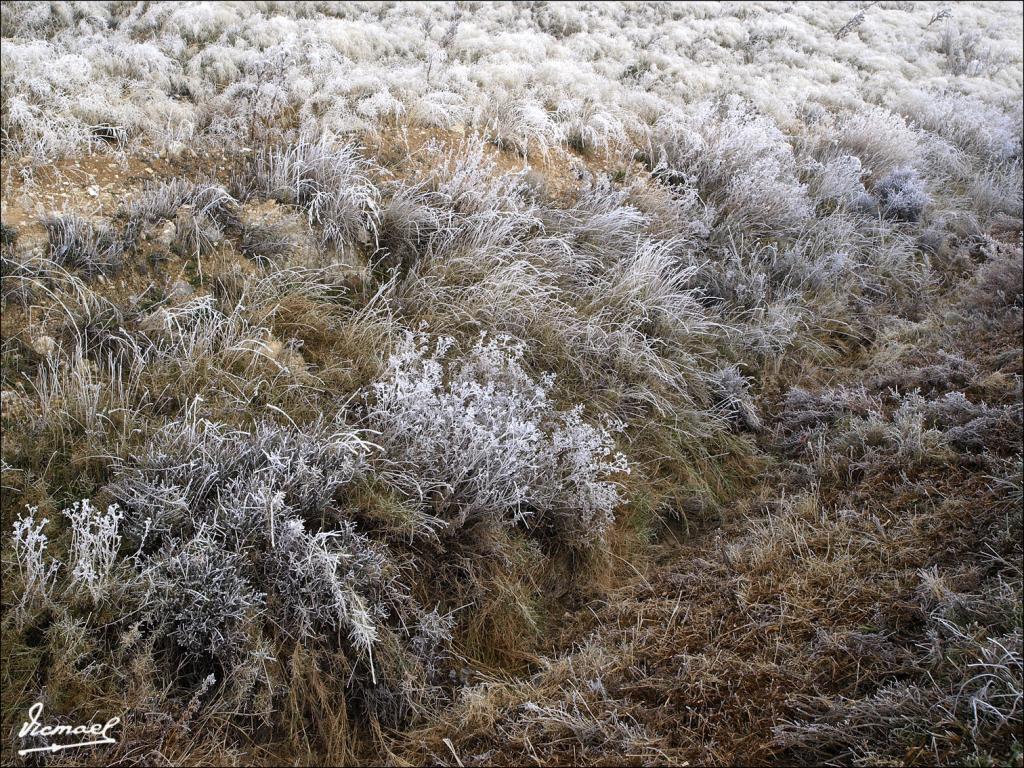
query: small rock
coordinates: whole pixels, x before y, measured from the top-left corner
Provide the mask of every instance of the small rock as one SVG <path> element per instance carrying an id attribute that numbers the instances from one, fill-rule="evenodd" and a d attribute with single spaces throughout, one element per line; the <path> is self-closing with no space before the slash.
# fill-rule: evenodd
<path id="1" fill-rule="evenodd" d="M 55 351 L 57 346 L 55 341 L 52 337 L 45 335 L 35 336 L 31 341 L 31 346 L 34 351 L 41 356 L 48 357 Z"/>
<path id="2" fill-rule="evenodd" d="M 159 333 L 164 331 L 170 326 L 170 314 L 163 308 L 159 308 L 142 319 L 139 325 L 140 330 L 149 333 Z"/>
<path id="3" fill-rule="evenodd" d="M 96 197 L 100 194 L 100 189 L 98 185 L 94 184 L 87 187 L 86 192 L 92 197 Z"/>
<path id="4" fill-rule="evenodd" d="M 172 221 L 166 221 L 158 228 L 154 238 L 157 244 L 164 248 L 170 248 L 175 236 L 175 223 Z"/>
<path id="5" fill-rule="evenodd" d="M 171 286 L 168 293 L 168 297 L 172 299 L 183 299 L 190 296 L 194 293 L 194 289 L 188 282 L 178 279 Z"/>

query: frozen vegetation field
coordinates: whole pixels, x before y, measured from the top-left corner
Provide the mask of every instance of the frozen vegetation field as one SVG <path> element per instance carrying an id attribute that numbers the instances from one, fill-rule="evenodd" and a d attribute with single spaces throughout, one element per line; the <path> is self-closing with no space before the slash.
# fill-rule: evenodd
<path id="1" fill-rule="evenodd" d="M 1019 3 L 683 3 L 3 2 L 0 89 L 2 159 L 0 560 L 0 762 L 5 765 L 1024 765 L 1022 386 L 1022 114 L 1024 7 Z M 25 726 L 119 721 L 97 742 Z"/>

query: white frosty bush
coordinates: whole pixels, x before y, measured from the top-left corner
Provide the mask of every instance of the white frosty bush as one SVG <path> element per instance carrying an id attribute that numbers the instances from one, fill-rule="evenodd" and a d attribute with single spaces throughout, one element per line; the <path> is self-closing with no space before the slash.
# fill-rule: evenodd
<path id="1" fill-rule="evenodd" d="M 385 619 L 400 595 L 385 572 L 389 567 L 384 552 L 347 522 L 338 520 L 337 494 L 362 469 L 369 447 L 355 431 L 322 420 L 299 429 L 265 422 L 245 431 L 188 416 L 165 427 L 150 439 L 148 448 L 134 460 L 122 463 L 108 489 L 127 511 L 134 535 L 147 541 L 144 565 L 149 581 L 147 608 L 156 626 L 163 626 L 183 652 L 229 660 L 241 659 L 252 630 L 251 617 L 268 616 L 284 636 L 309 643 L 345 631 L 354 649 L 368 659 L 370 672 L 378 621 Z"/>
<path id="2" fill-rule="evenodd" d="M 730 422 L 742 428 L 753 431 L 757 431 L 762 427 L 750 389 L 750 381 L 740 373 L 738 366 L 730 366 L 717 372 L 713 379 L 713 386 L 716 398 L 716 405 Z"/>
<path id="3" fill-rule="evenodd" d="M 320 228 L 324 242 L 343 245 L 357 239 L 367 241 L 375 231 L 375 223 L 378 206 L 378 192 L 366 177 L 367 163 L 360 158 L 353 145 L 334 146 L 326 138 L 315 141 L 304 140 L 285 148 L 271 148 L 258 153 L 253 166 L 253 182 L 260 192 L 280 202 L 302 206 L 307 212 L 309 223 Z"/>
<path id="4" fill-rule="evenodd" d="M 843 154 L 813 167 L 817 172 L 812 182 L 815 193 L 818 199 L 848 204 L 857 202 L 866 192 L 861 180 L 863 172 L 861 161 L 855 156 Z"/>
<path id="5" fill-rule="evenodd" d="M 482 119 L 487 137 L 502 148 L 514 152 L 526 158 L 532 149 L 545 156 L 552 145 L 557 129 L 547 110 L 531 96 L 496 95 L 486 106 Z"/>
<path id="6" fill-rule="evenodd" d="M 352 524 L 346 524 L 336 531 L 309 533 L 300 519 L 288 519 L 277 525 L 275 541 L 268 555 L 269 582 L 281 601 L 283 625 L 289 633 L 299 638 L 306 638 L 326 628 L 347 631 L 354 646 L 372 658 L 373 646 L 377 638 L 376 622 L 388 618 L 385 604 L 369 598 L 365 590 L 369 584 L 380 585 L 384 584 L 385 556 L 366 537 L 356 533 Z"/>
<path id="7" fill-rule="evenodd" d="M 1012 114 L 973 98 L 948 93 L 913 90 L 906 94 L 898 101 L 897 106 L 901 113 L 914 124 L 947 139 L 965 151 L 975 153 L 987 161 L 1002 162 L 1021 156 L 1021 136 L 1019 114 L 1016 122 Z"/>
<path id="8" fill-rule="evenodd" d="M 904 222 L 916 222 L 931 199 L 923 182 L 912 168 L 899 168 L 890 173 L 876 185 L 874 191 L 884 215 Z"/>
<path id="9" fill-rule="evenodd" d="M 70 270 L 80 271 L 88 277 L 112 271 L 120 266 L 124 249 L 124 245 L 114 228 L 104 224 L 97 225 L 74 215 L 65 215 L 44 219 L 43 224 L 47 231 L 49 243 L 49 257 L 56 263 Z"/>
<path id="10" fill-rule="evenodd" d="M 509 525 L 552 526 L 557 534 L 573 544 L 593 543 L 603 534 L 621 497 L 612 476 L 629 470 L 625 458 L 615 451 L 609 429 L 584 422 L 581 407 L 559 410 L 551 398 L 553 375 L 533 379 L 523 366 L 524 345 L 506 337 L 479 341 L 462 361 L 446 361 L 454 341 L 443 336 L 432 347 L 424 335 L 409 335 L 390 359 L 387 376 L 374 386 L 369 420 L 388 456 L 400 466 L 397 483 L 452 517 L 458 528 L 472 518 L 491 517 Z"/>
<path id="11" fill-rule="evenodd" d="M 300 430 L 263 422 L 251 431 L 234 430 L 222 424 L 203 420 L 182 419 L 168 424 L 152 437 L 145 451 L 121 470 L 109 489 L 124 507 L 137 511 L 137 521 L 149 519 L 154 533 L 169 533 L 180 529 L 204 507 L 220 508 L 235 522 L 233 535 L 246 541 L 252 531 L 240 524 L 255 510 L 268 510 L 275 494 L 281 493 L 290 508 L 314 518 L 324 512 L 336 492 L 350 482 L 363 465 L 368 447 L 357 433 L 323 422 L 311 424 Z M 262 536 L 270 537 L 267 516 L 251 522 L 251 526 L 262 525 Z"/>
<path id="12" fill-rule="evenodd" d="M 423 663 L 426 669 L 428 679 L 434 679 L 444 664 L 451 646 L 455 624 L 455 617 L 451 614 L 442 614 L 436 608 L 428 612 L 424 612 L 419 620 L 417 630 L 412 639 L 411 646 Z"/>
<path id="13" fill-rule="evenodd" d="M 152 584 L 148 599 L 160 619 L 168 622 L 170 635 L 180 647 L 193 654 L 208 654 L 228 660 L 237 655 L 244 642 L 240 634 L 246 618 L 259 606 L 264 596 L 255 591 L 242 573 L 244 558 L 227 549 L 213 536 L 202 532 L 184 545 L 172 545 L 164 557 L 156 559 L 151 571 Z"/>
<path id="14" fill-rule="evenodd" d="M 77 503 L 63 512 L 72 524 L 71 556 L 70 561 L 72 581 L 68 587 L 75 590 L 83 586 L 97 603 L 112 586 L 117 557 L 121 542 L 120 525 L 123 513 L 117 505 L 110 505 L 104 513 L 94 508 L 88 499 Z"/>
<path id="15" fill-rule="evenodd" d="M 238 222 L 235 210 L 237 203 L 223 187 L 212 183 L 196 183 L 181 177 L 176 177 L 169 181 L 146 185 L 123 210 L 125 218 L 147 224 L 160 220 L 173 220 L 181 207 L 186 206 L 197 216 L 208 217 L 223 228 Z"/>
<path id="16" fill-rule="evenodd" d="M 27 610 L 31 607 L 46 603 L 50 600 L 59 563 L 54 560 L 47 564 L 45 555 L 49 540 L 43 531 L 49 521 L 45 518 L 37 521 L 35 516 L 39 510 L 35 507 L 27 507 L 27 513 L 18 518 L 13 527 L 13 549 L 15 562 L 19 572 L 21 584 L 21 596 L 15 612 L 19 619 L 23 619 Z"/>
<path id="17" fill-rule="evenodd" d="M 919 137 L 900 116 L 875 106 L 845 116 L 839 123 L 833 140 L 837 140 L 840 146 L 847 149 L 863 163 L 866 172 L 878 179 L 896 168 L 916 165 L 921 153 Z"/>
<path id="18" fill-rule="evenodd" d="M 730 96 L 720 105 L 705 102 L 693 116 L 673 114 L 663 117 L 653 130 L 651 155 L 656 174 L 674 183 L 686 177 L 692 177 L 704 196 L 718 204 L 735 226 L 767 231 L 787 230 L 798 226 L 808 218 L 812 211 L 807 189 L 796 176 L 793 151 L 786 137 L 773 121 L 757 113 L 738 96 Z"/>

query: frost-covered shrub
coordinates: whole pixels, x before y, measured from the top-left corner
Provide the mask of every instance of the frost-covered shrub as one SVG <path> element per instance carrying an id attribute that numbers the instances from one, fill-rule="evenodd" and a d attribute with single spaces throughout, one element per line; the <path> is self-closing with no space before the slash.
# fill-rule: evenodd
<path id="1" fill-rule="evenodd" d="M 701 289 L 706 300 L 719 300 L 725 302 L 731 307 L 748 311 L 763 307 L 771 297 L 771 289 L 768 276 L 756 259 L 732 249 L 715 254 L 712 258 L 699 263 L 689 283 Z"/>
<path id="2" fill-rule="evenodd" d="M 705 243 L 709 235 L 716 214 L 714 208 L 702 200 L 698 191 L 692 183 L 675 186 L 650 184 L 636 182 L 629 187 L 627 201 L 629 205 L 641 211 L 647 218 L 646 234 L 657 239 L 672 239 L 695 250 Z"/>
<path id="3" fill-rule="evenodd" d="M 319 228 L 324 242 L 345 246 L 357 240 L 367 243 L 375 231 L 375 221 L 378 205 L 378 192 L 366 176 L 367 164 L 352 145 L 335 146 L 325 138 L 316 141 L 305 140 L 283 148 L 271 147 L 258 153 L 251 168 L 252 184 L 259 193 L 283 203 L 298 205 L 306 210 L 310 224 Z"/>
<path id="4" fill-rule="evenodd" d="M 891 370 L 886 370 L 871 379 L 871 387 L 878 392 L 890 389 L 911 390 L 920 390 L 924 395 L 932 397 L 967 387 L 976 379 L 979 373 L 978 365 L 960 355 L 939 350 L 933 363 L 916 366 L 898 367 Z"/>
<path id="5" fill-rule="evenodd" d="M 626 134 L 620 119 L 600 105 L 592 102 L 575 99 L 568 99 L 560 102 L 555 113 L 555 118 L 562 132 L 566 144 L 571 148 L 585 155 L 601 150 L 608 150 L 625 142 Z"/>
<path id="6" fill-rule="evenodd" d="M 341 630 L 347 632 L 354 646 L 371 659 L 377 635 L 376 623 L 388 617 L 387 605 L 370 596 L 388 591 L 385 556 L 368 538 L 357 533 L 351 523 L 342 525 L 338 530 L 309 533 L 300 519 L 287 518 L 275 523 L 275 538 L 266 560 L 267 583 L 278 598 L 281 625 L 291 635 L 303 639 L 328 630 Z M 367 587 L 372 587 L 375 592 L 368 594 Z"/>
<path id="7" fill-rule="evenodd" d="M 279 225 L 257 223 L 243 226 L 239 248 L 242 254 L 262 267 L 266 267 L 286 256 L 294 250 L 298 244 L 295 237 L 285 228 Z"/>
<path id="8" fill-rule="evenodd" d="M 90 87 L 91 64 L 84 56 L 68 53 L 64 54 L 55 46 L 47 42 L 31 40 L 27 41 L 5 41 L 2 52 L 3 88 L 3 114 L 1 118 L 4 151 L 12 150 L 18 153 L 36 153 L 44 157 L 60 156 L 92 143 L 89 127 L 77 114 L 79 106 L 102 103 L 102 95 L 97 101 L 98 89 Z"/>
<path id="9" fill-rule="evenodd" d="M 868 107 L 845 116 L 836 127 L 836 134 L 830 137 L 860 160 L 866 172 L 877 179 L 901 167 L 913 167 L 921 154 L 920 141 L 917 135 L 899 115 L 877 107 Z"/>
<path id="10" fill-rule="evenodd" d="M 551 400 L 552 375 L 534 380 L 523 367 L 523 345 L 509 338 L 481 339 L 461 361 L 447 361 L 453 340 L 441 337 L 432 348 L 424 336 L 408 336 L 391 357 L 385 379 L 374 385 L 368 418 L 387 456 L 399 464 L 398 484 L 434 507 L 458 528 L 471 519 L 485 517 L 510 525 L 551 526 L 557 535 L 579 545 L 600 539 L 620 499 L 613 475 L 629 470 L 624 457 L 616 452 L 609 430 L 585 423 L 581 407 L 560 411 Z"/>
<path id="11" fill-rule="evenodd" d="M 855 278 L 868 296 L 876 299 L 889 297 L 913 302 L 918 300 L 934 277 L 928 257 L 918 250 L 916 240 L 907 228 L 890 219 L 880 219 L 875 213 L 872 217 L 873 242 L 858 249 L 857 258 L 861 268 L 853 272 Z"/>
<path id="12" fill-rule="evenodd" d="M 188 527 L 198 508 L 222 509 L 236 518 L 236 535 L 245 540 L 251 532 L 241 525 L 246 511 L 265 510 L 278 492 L 288 507 L 315 520 L 326 510 L 336 492 L 349 483 L 364 464 L 368 446 L 357 433 L 326 422 L 310 424 L 301 430 L 264 423 L 247 432 L 234 430 L 216 422 L 185 420 L 171 422 L 156 433 L 139 456 L 121 469 L 110 490 L 126 509 L 134 510 L 137 522 L 148 520 L 153 532 L 170 534 Z M 262 535 L 269 535 L 268 516 L 251 522 L 264 528 Z"/>
<path id="13" fill-rule="evenodd" d="M 1013 59 L 1009 51 L 1001 51 L 993 47 L 982 31 L 977 29 L 963 30 L 959 25 L 947 21 L 942 33 L 938 49 L 946 58 L 946 67 L 952 74 L 973 77 L 995 74 Z"/>
<path id="14" fill-rule="evenodd" d="M 72 4 L 46 3 L 18 4 L 4 7 L 3 14 L 4 36 L 31 36 L 50 37 L 58 31 L 72 25 L 81 15 L 80 8 Z"/>
<path id="15" fill-rule="evenodd" d="M 815 172 L 811 182 L 811 187 L 817 199 L 836 202 L 841 204 L 854 205 L 866 194 L 861 178 L 864 172 L 860 159 L 852 155 L 842 154 L 821 163 L 815 163 L 812 167 Z"/>
<path id="16" fill-rule="evenodd" d="M 548 234 L 561 236 L 578 253 L 576 269 L 599 269 L 602 265 L 600 259 L 620 251 L 632 250 L 648 219 L 641 210 L 629 203 L 629 191 L 614 188 L 607 177 L 588 177 L 579 186 L 571 205 L 564 208 L 549 209 L 542 212 Z M 582 260 L 579 256 L 589 257 Z"/>
<path id="17" fill-rule="evenodd" d="M 982 265 L 975 276 L 974 283 L 969 289 L 964 301 L 970 309 L 984 313 L 1004 312 L 1010 310 L 1024 308 L 1024 258 L 1019 248 L 1002 250 L 995 258 Z"/>
<path id="18" fill-rule="evenodd" d="M 412 639 L 411 648 L 424 665 L 428 680 L 435 680 L 448 661 L 452 643 L 455 620 L 453 614 L 443 614 L 436 609 L 423 613 L 419 619 L 417 629 Z"/>
<path id="19" fill-rule="evenodd" d="M 446 208 L 460 217 L 481 217 L 480 221 L 485 225 L 493 220 L 493 213 L 510 214 L 514 213 L 529 214 L 533 212 L 526 199 L 527 186 L 523 172 L 502 172 L 494 157 L 485 152 L 485 143 L 478 138 L 466 142 L 465 146 L 449 149 L 438 143 L 428 144 L 425 148 L 431 169 L 427 179 L 427 188 L 431 193 L 431 204 L 442 209 Z"/>
<path id="20" fill-rule="evenodd" d="M 466 105 L 464 96 L 459 93 L 448 91 L 433 91 L 416 99 L 409 109 L 409 115 L 411 120 L 418 124 L 445 129 L 451 129 L 464 123 L 469 116 L 469 110 Z"/>
<path id="21" fill-rule="evenodd" d="M 157 620 L 168 622 L 170 635 L 181 648 L 190 653 L 201 655 L 207 654 L 229 661 L 238 656 L 244 645 L 241 635 L 247 618 L 261 605 L 264 596 L 256 592 L 242 573 L 249 568 L 242 554 L 228 551 L 221 540 L 202 530 L 198 535 L 185 543 L 172 542 L 152 559 L 150 577 L 149 609 L 157 615 Z"/>
<path id="22" fill-rule="evenodd" d="M 562 38 L 583 32 L 588 24 L 588 16 L 579 9 L 567 4 L 549 4 L 531 9 L 538 27 L 545 32 L 557 38 Z"/>
<path id="23" fill-rule="evenodd" d="M 790 451 L 799 452 L 815 438 L 843 418 L 850 415 L 865 416 L 875 403 L 863 389 L 850 390 L 843 388 L 814 393 L 800 387 L 794 387 L 788 391 L 782 401 L 776 424 L 783 437 L 784 444 Z"/>
<path id="24" fill-rule="evenodd" d="M 932 201 L 924 183 L 912 168 L 900 168 L 893 171 L 875 185 L 874 191 L 883 215 L 903 222 L 915 222 L 919 220 L 924 209 Z"/>
<path id="25" fill-rule="evenodd" d="M 150 441 L 145 451 L 133 460 L 120 462 L 108 491 L 120 502 L 133 538 L 146 543 L 140 566 L 149 583 L 146 615 L 153 628 L 163 628 L 181 650 L 202 660 L 213 656 L 231 668 L 244 663 L 250 645 L 259 643 L 267 619 L 277 638 L 309 644 L 331 641 L 342 633 L 355 655 L 367 661 L 365 678 L 376 681 L 373 655 L 382 630 L 393 644 L 410 638 L 383 625 L 395 610 L 416 610 L 395 582 L 387 552 L 342 519 L 340 493 L 364 467 L 369 447 L 356 431 L 323 420 L 300 428 L 263 423 L 244 431 L 189 416 L 164 427 Z"/>
<path id="26" fill-rule="evenodd" d="M 379 250 L 375 255 L 375 261 L 378 265 L 391 268 L 409 267 L 425 252 L 431 240 L 441 230 L 443 213 L 432 204 L 433 196 L 419 185 L 413 186 L 402 184 L 395 187 L 381 208 L 379 220 L 378 239 Z"/>
<path id="27" fill-rule="evenodd" d="M 1020 156 L 1021 148 L 1020 122 L 1014 120 L 1013 116 L 994 106 L 972 97 L 957 94 L 918 90 L 913 90 L 901 96 L 897 103 L 898 110 L 912 123 L 947 139 L 965 151 L 976 153 L 985 160 L 1003 162 Z"/>
<path id="28" fill-rule="evenodd" d="M 198 214 L 183 208 L 176 217 L 174 239 L 172 243 L 173 250 L 183 257 L 188 258 L 193 257 L 198 258 L 208 255 L 220 243 L 224 236 L 222 231 L 214 219 L 201 212 Z"/>
<path id="29" fill-rule="evenodd" d="M 740 428 L 752 431 L 760 431 L 761 423 L 750 390 L 750 380 L 741 374 L 737 366 L 732 366 L 720 370 L 711 380 L 717 407 L 728 421 Z"/>
<path id="30" fill-rule="evenodd" d="M 194 43 L 201 43 L 215 40 L 226 26 L 237 20 L 236 16 L 230 9 L 200 4 L 168 8 L 163 24 L 165 30 L 178 34 L 186 41 Z"/>
<path id="31" fill-rule="evenodd" d="M 169 181 L 148 184 L 127 204 L 121 208 L 121 215 L 128 220 L 137 220 L 145 224 L 163 220 L 174 220 L 182 207 L 188 207 L 194 216 L 208 218 L 222 228 L 232 228 L 238 225 L 237 202 L 221 185 L 204 182 L 194 182 L 182 177 L 175 177 Z"/>
<path id="32" fill-rule="evenodd" d="M 851 419 L 825 444 L 819 445 L 814 453 L 820 468 L 828 468 L 836 458 L 841 464 L 862 470 L 889 468 L 893 466 L 909 469 L 933 460 L 945 460 L 949 455 L 942 431 L 928 427 L 921 411 L 911 403 L 901 405 L 888 417 L 880 411 L 869 412 L 867 416 Z"/>
<path id="33" fill-rule="evenodd" d="M 968 193 L 975 211 L 984 218 L 993 218 L 998 222 L 1000 218 L 1005 217 L 1012 228 L 1012 221 L 1024 219 L 1024 165 L 1018 161 L 995 165 L 972 177 Z"/>
<path id="34" fill-rule="evenodd" d="M 1015 458 L 1011 458 L 1002 463 L 1001 471 L 993 477 L 995 487 L 1000 493 L 1006 505 L 1011 509 L 1019 510 L 1024 508 L 1024 454 L 1018 453 Z"/>
<path id="35" fill-rule="evenodd" d="M 28 507 L 26 512 L 15 521 L 13 528 L 13 550 L 15 563 L 19 573 L 21 594 L 15 610 L 19 618 L 23 619 L 27 610 L 48 603 L 52 594 L 56 575 L 60 565 L 56 560 L 46 561 L 46 551 L 50 540 L 43 531 L 49 521 L 45 518 L 37 521 L 35 516 L 39 510 L 35 507 Z"/>
<path id="36" fill-rule="evenodd" d="M 250 147 L 260 141 L 279 135 L 278 127 L 284 112 L 292 106 L 293 97 L 287 81 L 294 71 L 295 63 L 293 46 L 277 45 L 259 53 L 250 49 L 241 49 L 235 46 L 211 45 L 189 63 L 189 72 L 196 81 L 207 84 L 212 82 L 218 89 L 223 88 L 213 99 L 212 119 L 208 131 L 229 141 L 238 140 Z"/>
<path id="37" fill-rule="evenodd" d="M 943 664 L 955 665 L 957 684 L 951 686 L 934 674 L 909 682 L 895 677 L 854 696 L 831 695 L 800 701 L 801 720 L 781 722 L 772 728 L 775 743 L 779 748 L 811 754 L 842 753 L 853 760 L 877 751 L 866 744 L 882 744 L 902 752 L 913 748 L 915 733 L 930 727 L 937 717 L 943 717 L 979 741 L 1013 739 L 1013 730 L 1018 724 L 1024 696 L 1020 682 L 1024 666 L 1020 628 L 1000 637 L 987 636 L 975 626 L 969 630 L 946 620 L 932 619 L 929 644 L 934 649 L 924 662 L 934 669 Z"/>
<path id="38" fill-rule="evenodd" d="M 778 424 L 783 442 L 794 454 L 810 450 L 821 468 L 827 469 L 833 465 L 880 469 L 892 461 L 908 468 L 930 462 L 950 460 L 956 453 L 992 453 L 1011 454 L 1021 443 L 1024 426 L 1020 406 L 993 407 L 983 403 L 973 403 L 961 392 L 950 392 L 931 400 L 915 390 L 903 395 L 894 390 L 886 398 L 871 398 L 865 391 L 838 389 L 815 395 L 795 387 L 785 397 Z"/>
<path id="39" fill-rule="evenodd" d="M 979 452 L 983 451 L 1008 452 L 1019 446 L 1022 438 L 1022 417 L 1020 408 L 1012 406 L 993 407 L 983 402 L 974 404 L 962 392 L 950 392 L 935 400 L 925 400 L 915 393 L 909 394 L 901 407 L 914 408 L 922 413 L 926 426 L 943 430 L 945 441 L 955 449 L 962 452 Z"/>
<path id="40" fill-rule="evenodd" d="M 244 373 L 253 378 L 267 371 L 278 372 L 283 368 L 273 355 L 267 329 L 249 321 L 243 304 L 237 304 L 229 313 L 221 312 L 213 295 L 203 295 L 175 306 L 158 308 L 140 322 L 140 333 L 133 337 L 122 334 L 123 345 L 134 366 L 157 370 L 177 371 L 184 377 L 178 395 L 185 398 L 199 381 L 195 379 L 197 372 L 208 371 L 212 362 L 218 362 L 220 367 Z"/>
<path id="41" fill-rule="evenodd" d="M 760 231 L 787 230 L 798 226 L 811 215 L 811 207 L 807 189 L 797 177 L 792 148 L 779 127 L 770 119 L 757 113 L 739 97 L 731 96 L 721 105 L 705 104 L 692 116 L 665 116 L 654 129 L 652 139 L 652 160 L 655 174 L 675 183 L 679 179 L 692 175 L 703 195 L 717 204 L 736 226 Z"/>
<path id="42" fill-rule="evenodd" d="M 775 244 L 746 246 L 731 242 L 725 247 L 704 250 L 706 257 L 695 261 L 688 285 L 701 289 L 704 302 L 723 302 L 730 310 L 761 311 L 774 304 L 784 309 L 796 309 L 807 296 L 816 301 L 835 293 L 851 291 L 850 281 L 857 273 L 858 265 L 853 255 L 842 249 L 837 249 L 826 223 L 822 230 L 787 247 L 781 247 Z M 866 276 L 861 272 L 860 279 L 866 281 Z"/>
<path id="43" fill-rule="evenodd" d="M 106 224 L 97 225 L 74 215 L 64 215 L 43 220 L 49 239 L 49 257 L 57 264 L 70 270 L 80 271 L 88 277 L 109 273 L 120 267 L 124 249 L 124 245 L 117 231 Z"/>
<path id="44" fill-rule="evenodd" d="M 99 602 L 115 584 L 114 572 L 121 543 L 120 524 L 123 514 L 117 505 L 110 505 L 104 513 L 94 508 L 87 498 L 63 512 L 71 524 L 72 537 L 69 563 L 72 581 L 68 586 L 75 590 L 82 586 L 88 591 L 94 602 Z"/>
<path id="45" fill-rule="evenodd" d="M 533 150 L 542 155 L 546 155 L 554 143 L 557 130 L 551 115 L 532 95 L 507 95 L 498 93 L 488 101 L 481 119 L 486 136 L 500 148 L 513 152 L 525 159 Z"/>

